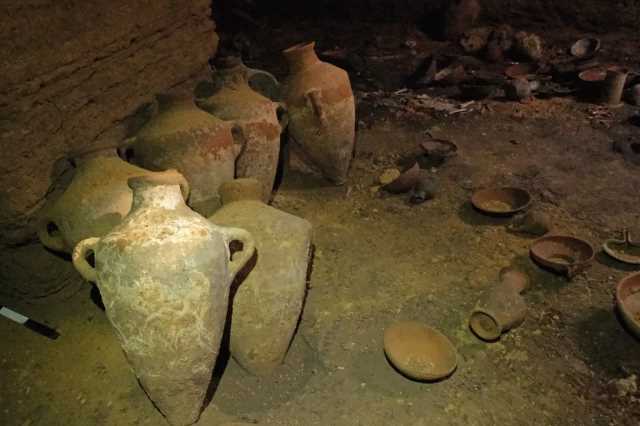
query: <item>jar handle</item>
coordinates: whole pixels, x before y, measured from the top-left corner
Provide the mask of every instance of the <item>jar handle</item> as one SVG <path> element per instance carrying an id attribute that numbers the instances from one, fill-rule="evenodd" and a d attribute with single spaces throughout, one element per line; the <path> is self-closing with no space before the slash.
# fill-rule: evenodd
<path id="1" fill-rule="evenodd" d="M 238 241 L 242 243 L 243 247 L 241 251 L 234 253 L 234 258 L 229 261 L 229 272 L 231 281 L 235 278 L 236 274 L 240 271 L 251 258 L 255 252 L 255 242 L 253 236 L 247 231 L 243 229 L 230 227 L 220 227 L 221 232 L 225 240 L 227 246 L 233 241 Z"/>
<path id="2" fill-rule="evenodd" d="M 95 252 L 95 248 L 101 238 L 93 237 L 82 240 L 78 243 L 74 249 L 72 255 L 72 262 L 77 271 L 88 281 L 97 282 L 97 270 L 89 264 L 86 258 L 89 252 Z"/>
<path id="3" fill-rule="evenodd" d="M 247 143 L 247 136 L 244 131 L 243 127 L 237 123 L 233 123 L 231 128 L 231 132 L 233 139 L 233 145 L 234 155 L 237 159 L 243 151 Z"/>
<path id="4" fill-rule="evenodd" d="M 288 109 L 285 103 L 281 102 L 276 102 L 276 114 L 279 124 L 281 128 L 281 131 L 285 129 L 288 125 L 290 119 Z"/>
<path id="5" fill-rule="evenodd" d="M 189 183 L 185 177 L 176 169 L 167 169 L 166 171 L 160 172 L 163 177 L 166 178 L 168 184 L 175 184 L 179 185 L 185 202 L 188 200 L 190 193 L 190 187 Z"/>
<path id="6" fill-rule="evenodd" d="M 46 217 L 38 223 L 37 233 L 40 240 L 44 246 L 52 250 L 61 252 L 65 252 L 67 249 L 63 236 L 61 234 L 57 235 L 52 235 L 50 231 L 50 225 L 53 225 L 59 228 L 53 219 Z"/>
<path id="7" fill-rule="evenodd" d="M 133 147 L 137 140 L 137 136 L 133 136 L 124 140 L 116 149 L 119 157 L 127 161 L 135 157 L 135 153 Z"/>
<path id="8" fill-rule="evenodd" d="M 322 104 L 322 94 L 320 89 L 314 89 L 309 91 L 305 94 L 306 98 L 315 114 L 319 118 L 320 123 L 323 127 L 327 127 L 327 122 L 326 113 Z"/>

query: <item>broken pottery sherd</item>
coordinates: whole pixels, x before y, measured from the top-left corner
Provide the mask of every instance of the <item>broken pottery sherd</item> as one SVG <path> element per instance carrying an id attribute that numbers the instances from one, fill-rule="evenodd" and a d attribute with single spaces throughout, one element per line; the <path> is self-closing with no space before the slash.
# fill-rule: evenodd
<path id="1" fill-rule="evenodd" d="M 485 293 L 477 303 L 469 318 L 469 327 L 478 337 L 486 341 L 497 341 L 502 334 L 520 325 L 524 320 L 527 310 L 527 306 L 521 294 L 529 285 L 529 280 L 526 274 L 513 268 L 505 268 L 500 271 L 499 283 Z"/>
<path id="2" fill-rule="evenodd" d="M 262 200 L 266 202 L 270 199 L 275 180 L 280 150 L 280 138 L 285 122 L 280 122 L 278 118 L 283 116 L 284 108 L 281 104 L 273 102 L 255 91 L 249 86 L 247 71 L 238 57 L 228 57 L 217 60 L 217 76 L 220 81 L 220 88 L 210 96 L 202 98 L 196 100 L 197 105 L 221 120 L 232 121 L 241 127 L 245 142 L 245 146 L 237 157 L 235 173 L 235 177 L 251 177 L 257 179 L 262 187 Z"/>
<path id="3" fill-rule="evenodd" d="M 261 200 L 258 184 L 255 179 L 238 179 L 221 185 L 220 191 L 224 206 L 208 219 L 219 225 L 240 227 L 250 232 L 255 240 L 256 248 L 255 266 L 241 274 L 242 280 L 232 300 L 232 311 L 230 331 L 231 356 L 245 369 L 254 375 L 268 375 L 284 361 L 302 312 L 310 257 L 312 225 L 307 221 L 264 204 Z"/>
<path id="4" fill-rule="evenodd" d="M 128 361 L 148 396 L 172 425 L 188 425 L 196 422 L 203 406 L 217 356 L 226 319 L 230 285 L 236 274 L 254 254 L 254 240 L 246 230 L 216 226 L 187 207 L 183 199 L 188 193 L 188 183 L 176 170 L 148 176 L 130 178 L 129 184 L 133 191 L 133 203 L 130 214 L 104 237 L 84 239 L 73 251 L 73 264 L 86 280 L 97 282 L 108 318 L 115 329 Z M 243 249 L 230 260 L 229 243 L 240 240 Z M 86 259 L 92 254 L 95 260 L 95 268 Z"/>
<path id="5" fill-rule="evenodd" d="M 289 112 L 289 134 L 290 138 L 289 167 L 304 172 L 313 172 L 323 176 L 334 183 L 340 185 L 345 183 L 355 147 L 355 102 L 348 73 L 331 64 L 319 60 L 314 50 L 315 42 L 296 45 L 282 51 L 289 66 L 290 73 L 283 85 L 283 96 Z"/>
<path id="6" fill-rule="evenodd" d="M 530 255 L 536 263 L 543 267 L 564 275 L 569 279 L 587 269 L 594 257 L 594 251 L 591 245 L 586 241 L 574 237 L 562 235 L 549 235 L 538 239 L 530 246 Z"/>
<path id="7" fill-rule="evenodd" d="M 390 182 L 384 185 L 382 188 L 384 190 L 391 193 L 398 194 L 407 192 L 413 189 L 419 178 L 421 174 L 421 169 L 417 162 L 413 164 L 413 165 L 404 171 L 398 176 Z"/>
<path id="8" fill-rule="evenodd" d="M 235 160 L 242 148 L 244 141 L 240 128 L 232 123 L 221 120 L 198 108 L 192 98 L 176 95 L 157 95 L 159 111 L 137 134 L 121 147 L 121 155 L 134 163 L 151 170 L 162 170 L 174 168 L 184 175 L 192 187 L 189 204 L 195 211 L 203 215 L 210 215 L 221 206 L 217 190 L 221 184 L 234 178 Z"/>
<path id="9" fill-rule="evenodd" d="M 635 337 L 640 338 L 640 271 L 624 277 L 616 286 L 615 300 L 617 308 L 621 315 L 624 322 Z"/>
<path id="10" fill-rule="evenodd" d="M 387 357 L 394 367 L 409 378 L 421 381 L 436 381 L 450 376 L 457 367 L 457 352 L 449 339 L 437 330 L 417 321 L 403 321 L 392 324 L 384 331 L 384 350 Z"/>
<path id="11" fill-rule="evenodd" d="M 60 252 L 71 253 L 79 241 L 91 237 L 101 237 L 122 221 L 131 209 L 132 192 L 127 183 L 128 178 L 153 173 L 128 163 L 117 157 L 115 148 L 108 148 L 73 155 L 73 161 L 76 167 L 73 179 L 62 195 L 41 213 L 37 231 L 40 240 L 45 247 Z"/>

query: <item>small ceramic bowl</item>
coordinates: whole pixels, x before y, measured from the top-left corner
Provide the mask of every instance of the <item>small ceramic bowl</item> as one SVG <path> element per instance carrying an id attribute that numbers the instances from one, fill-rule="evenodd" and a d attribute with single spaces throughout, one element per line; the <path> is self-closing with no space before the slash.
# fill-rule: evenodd
<path id="1" fill-rule="evenodd" d="M 474 207 L 480 211 L 487 214 L 497 216 L 508 216 L 527 209 L 530 205 L 532 200 L 530 195 L 526 190 L 519 188 L 505 187 L 503 188 L 491 188 L 479 190 L 474 193 L 471 198 L 471 202 Z"/>
<path id="2" fill-rule="evenodd" d="M 437 330 L 419 322 L 413 321 L 401 321 L 393 324 L 384 331 L 384 351 L 391 364 L 404 375 L 412 379 L 420 381 L 436 381 L 449 377 L 457 367 L 457 351 L 449 339 Z"/>
<path id="3" fill-rule="evenodd" d="M 590 266 L 595 254 L 592 246 L 586 241 L 574 237 L 562 235 L 549 235 L 538 239 L 530 246 L 530 255 L 535 262 L 541 266 L 558 273 L 566 275 L 570 279 Z"/>
<path id="4" fill-rule="evenodd" d="M 638 338 L 640 338 L 640 272 L 632 274 L 624 278 L 617 284 L 615 298 L 617 308 L 628 329 Z"/>
<path id="5" fill-rule="evenodd" d="M 636 242 L 632 241 L 629 232 L 625 231 L 621 240 L 615 239 L 608 239 L 603 245 L 604 252 L 615 259 L 622 262 L 631 264 L 640 265 L 640 242 Z"/>

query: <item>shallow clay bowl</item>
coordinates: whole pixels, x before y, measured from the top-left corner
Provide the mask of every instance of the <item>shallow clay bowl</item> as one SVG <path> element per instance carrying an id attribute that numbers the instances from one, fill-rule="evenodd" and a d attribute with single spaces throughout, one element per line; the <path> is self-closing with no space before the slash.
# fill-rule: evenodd
<path id="1" fill-rule="evenodd" d="M 414 321 L 401 321 L 393 324 L 384 331 L 384 351 L 391 364 L 404 375 L 412 379 L 422 381 L 434 381 L 444 379 L 453 373 L 457 365 L 457 352 L 448 338 L 438 331 L 424 324 Z"/>
<path id="2" fill-rule="evenodd" d="M 636 337 L 640 338 L 640 272 L 632 274 L 624 278 L 617 284 L 615 298 L 617 307 L 624 321 L 628 328 Z"/>
<path id="3" fill-rule="evenodd" d="M 630 264 L 640 265 L 640 243 L 633 242 L 628 239 L 623 240 L 609 239 L 603 244 L 603 250 L 611 257 L 619 261 Z"/>
<path id="4" fill-rule="evenodd" d="M 518 188 L 507 187 L 503 188 L 491 188 L 479 190 L 474 193 L 471 198 L 471 202 L 474 207 L 480 211 L 487 214 L 497 216 L 509 216 L 528 208 L 531 203 L 531 196 L 526 190 Z"/>
<path id="5" fill-rule="evenodd" d="M 594 250 L 588 242 L 574 237 L 561 235 L 551 235 L 540 238 L 533 243 L 530 248 L 530 255 L 534 261 L 543 267 L 565 275 L 570 278 L 587 268 L 594 257 Z"/>

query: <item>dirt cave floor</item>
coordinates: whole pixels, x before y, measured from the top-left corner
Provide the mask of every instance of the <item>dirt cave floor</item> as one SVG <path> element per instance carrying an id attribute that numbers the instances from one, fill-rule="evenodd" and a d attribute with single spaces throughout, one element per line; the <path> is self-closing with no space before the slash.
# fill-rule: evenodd
<path id="1" fill-rule="evenodd" d="M 395 109 L 356 89 L 359 115 L 357 149 L 348 184 L 338 188 L 302 176 L 286 175 L 272 205 L 310 220 L 314 227 L 315 255 L 304 312 L 285 364 L 270 378 L 258 379 L 246 374 L 230 359 L 198 425 L 430 425 L 640 425 L 640 343 L 622 325 L 613 308 L 614 285 L 634 268 L 608 258 L 599 247 L 625 226 L 640 232 L 639 208 L 640 166 L 628 163 L 610 148 L 613 140 L 638 136 L 638 130 L 626 122 L 632 107 L 614 110 L 608 124 L 594 118 L 593 105 L 557 98 L 521 104 L 497 100 L 474 104 L 470 111 L 447 116 Z M 162 425 L 167 424 L 135 380 L 103 311 L 91 299 L 91 288 L 74 271 L 69 261 L 50 254 L 36 244 L 0 252 L 0 303 L 57 328 L 62 337 L 52 342 L 8 320 L 0 319 L 0 425 Z M 525 187 L 534 197 L 534 207 L 551 216 L 555 231 L 578 236 L 591 242 L 598 252 L 592 268 L 570 281 L 534 266 L 527 253 L 533 238 L 506 230 L 509 219 L 487 217 L 474 210 L 468 201 L 474 189 L 495 185 Z M 383 330 L 400 319 L 419 320 L 438 329 L 451 339 L 459 354 L 458 370 L 448 379 L 437 383 L 418 383 L 406 379 L 389 366 L 382 349 Z M 511 265 L 523 269 L 533 284 L 524 296 L 530 310 L 524 323 L 494 343 L 481 342 L 468 330 L 467 317 L 480 294 L 494 283 L 500 268 Z M 437 198 L 414 207 L 407 203 L 407 195 L 390 195 L 378 190 L 376 181 L 385 168 L 402 167 L 415 157 L 426 134 L 455 141 L 459 148 L 458 156 L 429 171 L 440 183 Z"/>

